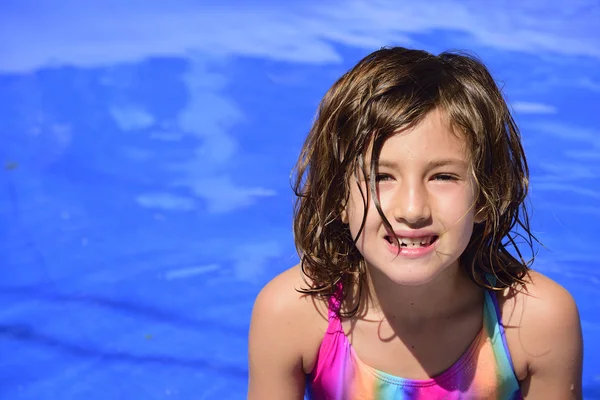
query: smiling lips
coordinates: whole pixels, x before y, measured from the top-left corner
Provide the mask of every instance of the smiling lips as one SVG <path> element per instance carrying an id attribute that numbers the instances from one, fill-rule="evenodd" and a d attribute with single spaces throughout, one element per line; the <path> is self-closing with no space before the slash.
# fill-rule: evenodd
<path id="1" fill-rule="evenodd" d="M 435 235 L 429 235 L 417 236 L 405 234 L 405 235 L 399 234 L 401 235 L 389 235 L 385 236 L 388 247 L 395 255 L 411 258 L 418 258 L 428 254 L 429 253 L 434 250 L 435 246 L 432 245 L 438 240 L 439 236 Z M 396 237 L 401 247 L 397 246 Z"/>
<path id="2" fill-rule="evenodd" d="M 401 247 L 421 247 L 430 245 L 439 237 L 435 235 L 429 235 L 431 236 L 413 237 L 405 237 L 397 236 L 399 242 Z M 393 236 L 386 236 L 386 240 L 390 243 L 396 245 L 396 241 L 395 241 Z"/>

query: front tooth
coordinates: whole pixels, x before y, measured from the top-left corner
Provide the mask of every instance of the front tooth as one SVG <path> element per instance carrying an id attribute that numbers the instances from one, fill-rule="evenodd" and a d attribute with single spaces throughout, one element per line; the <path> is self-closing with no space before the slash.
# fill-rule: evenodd
<path id="1" fill-rule="evenodd" d="M 432 237 L 422 237 L 420 238 L 399 238 L 400 242 L 405 245 L 411 247 L 425 246 L 430 244 L 431 238 Z"/>
<path id="2" fill-rule="evenodd" d="M 412 238 L 405 238 L 404 240 L 403 238 L 403 243 L 410 247 L 415 247 L 420 245 L 420 241 L 416 238 L 410 239 Z"/>

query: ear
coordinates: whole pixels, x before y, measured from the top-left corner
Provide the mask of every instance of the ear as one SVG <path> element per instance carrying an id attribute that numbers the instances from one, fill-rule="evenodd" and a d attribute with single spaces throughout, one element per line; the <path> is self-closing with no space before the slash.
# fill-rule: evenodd
<path id="1" fill-rule="evenodd" d="M 480 210 L 475 214 L 474 218 L 474 222 L 477 224 L 484 223 L 487 218 L 486 212 L 484 210 Z"/>
<path id="2" fill-rule="evenodd" d="M 347 224 L 348 224 L 348 214 L 346 210 L 346 208 L 345 208 L 341 211 L 341 215 L 340 213 L 342 223 Z"/>

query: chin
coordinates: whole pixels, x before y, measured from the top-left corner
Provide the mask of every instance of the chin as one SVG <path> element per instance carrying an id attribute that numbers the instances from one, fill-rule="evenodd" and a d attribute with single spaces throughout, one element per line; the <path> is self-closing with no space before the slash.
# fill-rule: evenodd
<path id="1" fill-rule="evenodd" d="M 440 258 L 435 253 L 430 256 L 422 258 L 405 258 L 400 255 L 391 257 L 387 260 L 382 260 L 382 264 L 370 264 L 369 269 L 378 275 L 384 276 L 390 281 L 398 285 L 405 286 L 422 286 L 432 282 L 441 275 L 445 275 L 459 266 L 457 262 L 452 262 L 452 256 L 445 260 Z"/>
<path id="2" fill-rule="evenodd" d="M 425 285 L 431 282 L 443 272 L 445 268 L 433 268 L 425 266 L 419 266 L 415 265 L 413 266 L 400 266 L 393 268 L 385 268 L 385 269 L 374 267 L 374 266 L 370 268 L 377 270 L 378 274 L 383 275 L 392 282 L 398 285 L 405 286 L 420 286 Z"/>

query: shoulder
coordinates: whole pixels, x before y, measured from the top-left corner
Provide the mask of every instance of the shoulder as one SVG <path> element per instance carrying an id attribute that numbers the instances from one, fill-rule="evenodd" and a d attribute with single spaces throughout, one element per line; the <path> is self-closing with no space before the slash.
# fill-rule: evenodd
<path id="1" fill-rule="evenodd" d="M 570 380 L 572 385 L 577 385 L 576 380 L 581 378 L 582 338 L 579 312 L 573 296 L 563 287 L 551 279 L 536 271 L 530 271 L 524 287 L 507 290 L 499 296 L 501 310 L 507 338 L 516 369 L 521 365 L 521 373 L 515 371 L 528 387 L 534 382 L 540 382 L 540 376 L 547 387 L 551 387 L 548 382 L 553 381 L 557 384 L 563 379 Z"/>
<path id="2" fill-rule="evenodd" d="M 282 356 L 286 356 L 297 361 L 302 369 L 310 371 L 319 346 L 327 326 L 327 305 L 325 301 L 316 297 L 299 292 L 298 289 L 307 287 L 300 267 L 296 265 L 273 278 L 260 292 L 256 298 L 252 313 L 250 336 L 251 347 L 253 345 L 283 352 Z"/>
<path id="3" fill-rule="evenodd" d="M 536 271 L 530 271 L 523 287 L 507 290 L 499 297 L 503 316 L 503 322 L 510 327 L 518 327 L 521 335 L 526 339 L 542 339 L 557 340 L 560 338 L 554 338 L 555 334 L 561 332 L 565 334 L 577 333 L 580 323 L 578 309 L 573 296 L 562 286 L 548 277 Z M 535 340 L 530 340 L 532 346 L 539 342 Z M 547 334 L 552 331 L 552 335 Z"/>
<path id="4" fill-rule="evenodd" d="M 299 290 L 307 287 L 309 282 L 304 279 L 302 271 L 299 264 L 283 272 L 278 275 L 265 285 L 256 298 L 253 310 L 253 317 L 259 317 L 263 315 L 279 317 L 285 320 L 291 320 L 305 322 L 317 316 L 327 319 L 327 306 L 325 301 L 314 296 L 300 292 Z"/>

